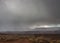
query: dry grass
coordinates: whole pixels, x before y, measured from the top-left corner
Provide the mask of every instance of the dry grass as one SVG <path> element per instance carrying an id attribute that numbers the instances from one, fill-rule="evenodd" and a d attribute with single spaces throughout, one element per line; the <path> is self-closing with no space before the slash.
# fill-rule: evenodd
<path id="1" fill-rule="evenodd" d="M 55 39 L 53 39 L 53 37 L 50 37 L 50 36 L 49 37 L 48 36 L 46 37 L 46 36 L 45 37 L 43 35 L 38 36 L 37 35 L 35 36 L 35 35 L 0 35 L 0 43 L 39 43 L 39 42 L 46 42 L 47 43 L 47 42 L 50 42 L 52 39 L 54 40 L 57 40 L 58 41 L 58 39 L 55 38 Z M 58 37 L 56 36 L 56 37 Z M 60 39 L 59 40 L 60 40 Z"/>

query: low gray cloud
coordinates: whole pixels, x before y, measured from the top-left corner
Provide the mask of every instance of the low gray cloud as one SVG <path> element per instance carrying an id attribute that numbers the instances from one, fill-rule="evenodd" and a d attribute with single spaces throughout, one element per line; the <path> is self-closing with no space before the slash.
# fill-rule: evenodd
<path id="1" fill-rule="evenodd" d="M 58 0 L 0 0 L 0 31 L 10 31 L 14 30 L 12 31 L 17 30 L 21 31 L 24 30 L 30 30 L 29 27 L 29 26 L 33 25 L 37 23 L 43 24 L 56 23 L 58 22 L 59 24 L 60 19 L 59 21 L 60 18 L 59 13 L 60 15 L 59 9 L 60 5 L 59 4 L 60 1 Z"/>

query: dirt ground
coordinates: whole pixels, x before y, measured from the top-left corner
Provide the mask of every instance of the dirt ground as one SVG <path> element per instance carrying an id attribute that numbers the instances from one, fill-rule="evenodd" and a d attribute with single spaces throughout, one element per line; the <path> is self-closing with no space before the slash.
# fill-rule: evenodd
<path id="1" fill-rule="evenodd" d="M 42 43 L 40 42 L 47 43 L 51 43 L 56 42 L 57 43 L 58 40 L 59 42 L 60 43 L 60 35 L 35 35 L 37 36 L 33 35 L 26 35 L 28 36 L 24 35 L 23 36 L 21 35 L 0 35 L 0 43 Z"/>
<path id="2" fill-rule="evenodd" d="M 27 40 L 17 40 L 13 41 L 1 41 L 0 43 L 33 43 L 31 41 Z"/>

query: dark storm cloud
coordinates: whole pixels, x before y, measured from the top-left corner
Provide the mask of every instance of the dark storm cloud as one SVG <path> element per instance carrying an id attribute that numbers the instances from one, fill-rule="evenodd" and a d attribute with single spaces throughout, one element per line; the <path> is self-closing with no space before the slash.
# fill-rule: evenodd
<path id="1" fill-rule="evenodd" d="M 59 4 L 60 0 L 0 0 L 0 30 L 4 31 L 8 30 L 8 31 L 12 30 L 10 31 L 15 30 L 20 30 L 18 31 L 25 30 L 29 30 L 29 26 L 34 24 L 37 23 L 43 24 L 52 23 L 56 23 L 60 21 L 56 19 L 60 18 L 60 8 L 59 10 L 60 6 Z"/>
<path id="2" fill-rule="evenodd" d="M 53 17 L 58 18 L 60 18 L 59 15 L 60 17 L 60 2 L 59 4 L 60 0 L 48 0 L 46 1 L 45 2 L 47 7 L 49 7 L 50 13 L 51 13 Z"/>

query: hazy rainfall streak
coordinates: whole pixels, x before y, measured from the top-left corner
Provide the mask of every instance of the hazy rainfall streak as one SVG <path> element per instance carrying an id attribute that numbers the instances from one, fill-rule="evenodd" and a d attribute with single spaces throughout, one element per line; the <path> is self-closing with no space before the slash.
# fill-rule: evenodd
<path id="1" fill-rule="evenodd" d="M 0 11 L 1 12 L 0 15 L 0 23 L 1 21 L 0 26 L 0 31 L 22 31 L 26 30 L 24 31 L 29 30 L 31 29 L 29 27 L 32 25 L 34 25 L 34 23 L 40 22 L 41 23 L 40 21 L 42 20 L 46 20 L 51 17 L 50 12 L 48 8 L 44 2 L 45 1 L 39 0 L 41 1 L 37 0 L 1 0 L 0 7 L 1 10 Z M 33 23 L 33 24 L 32 24 L 32 23 Z"/>

